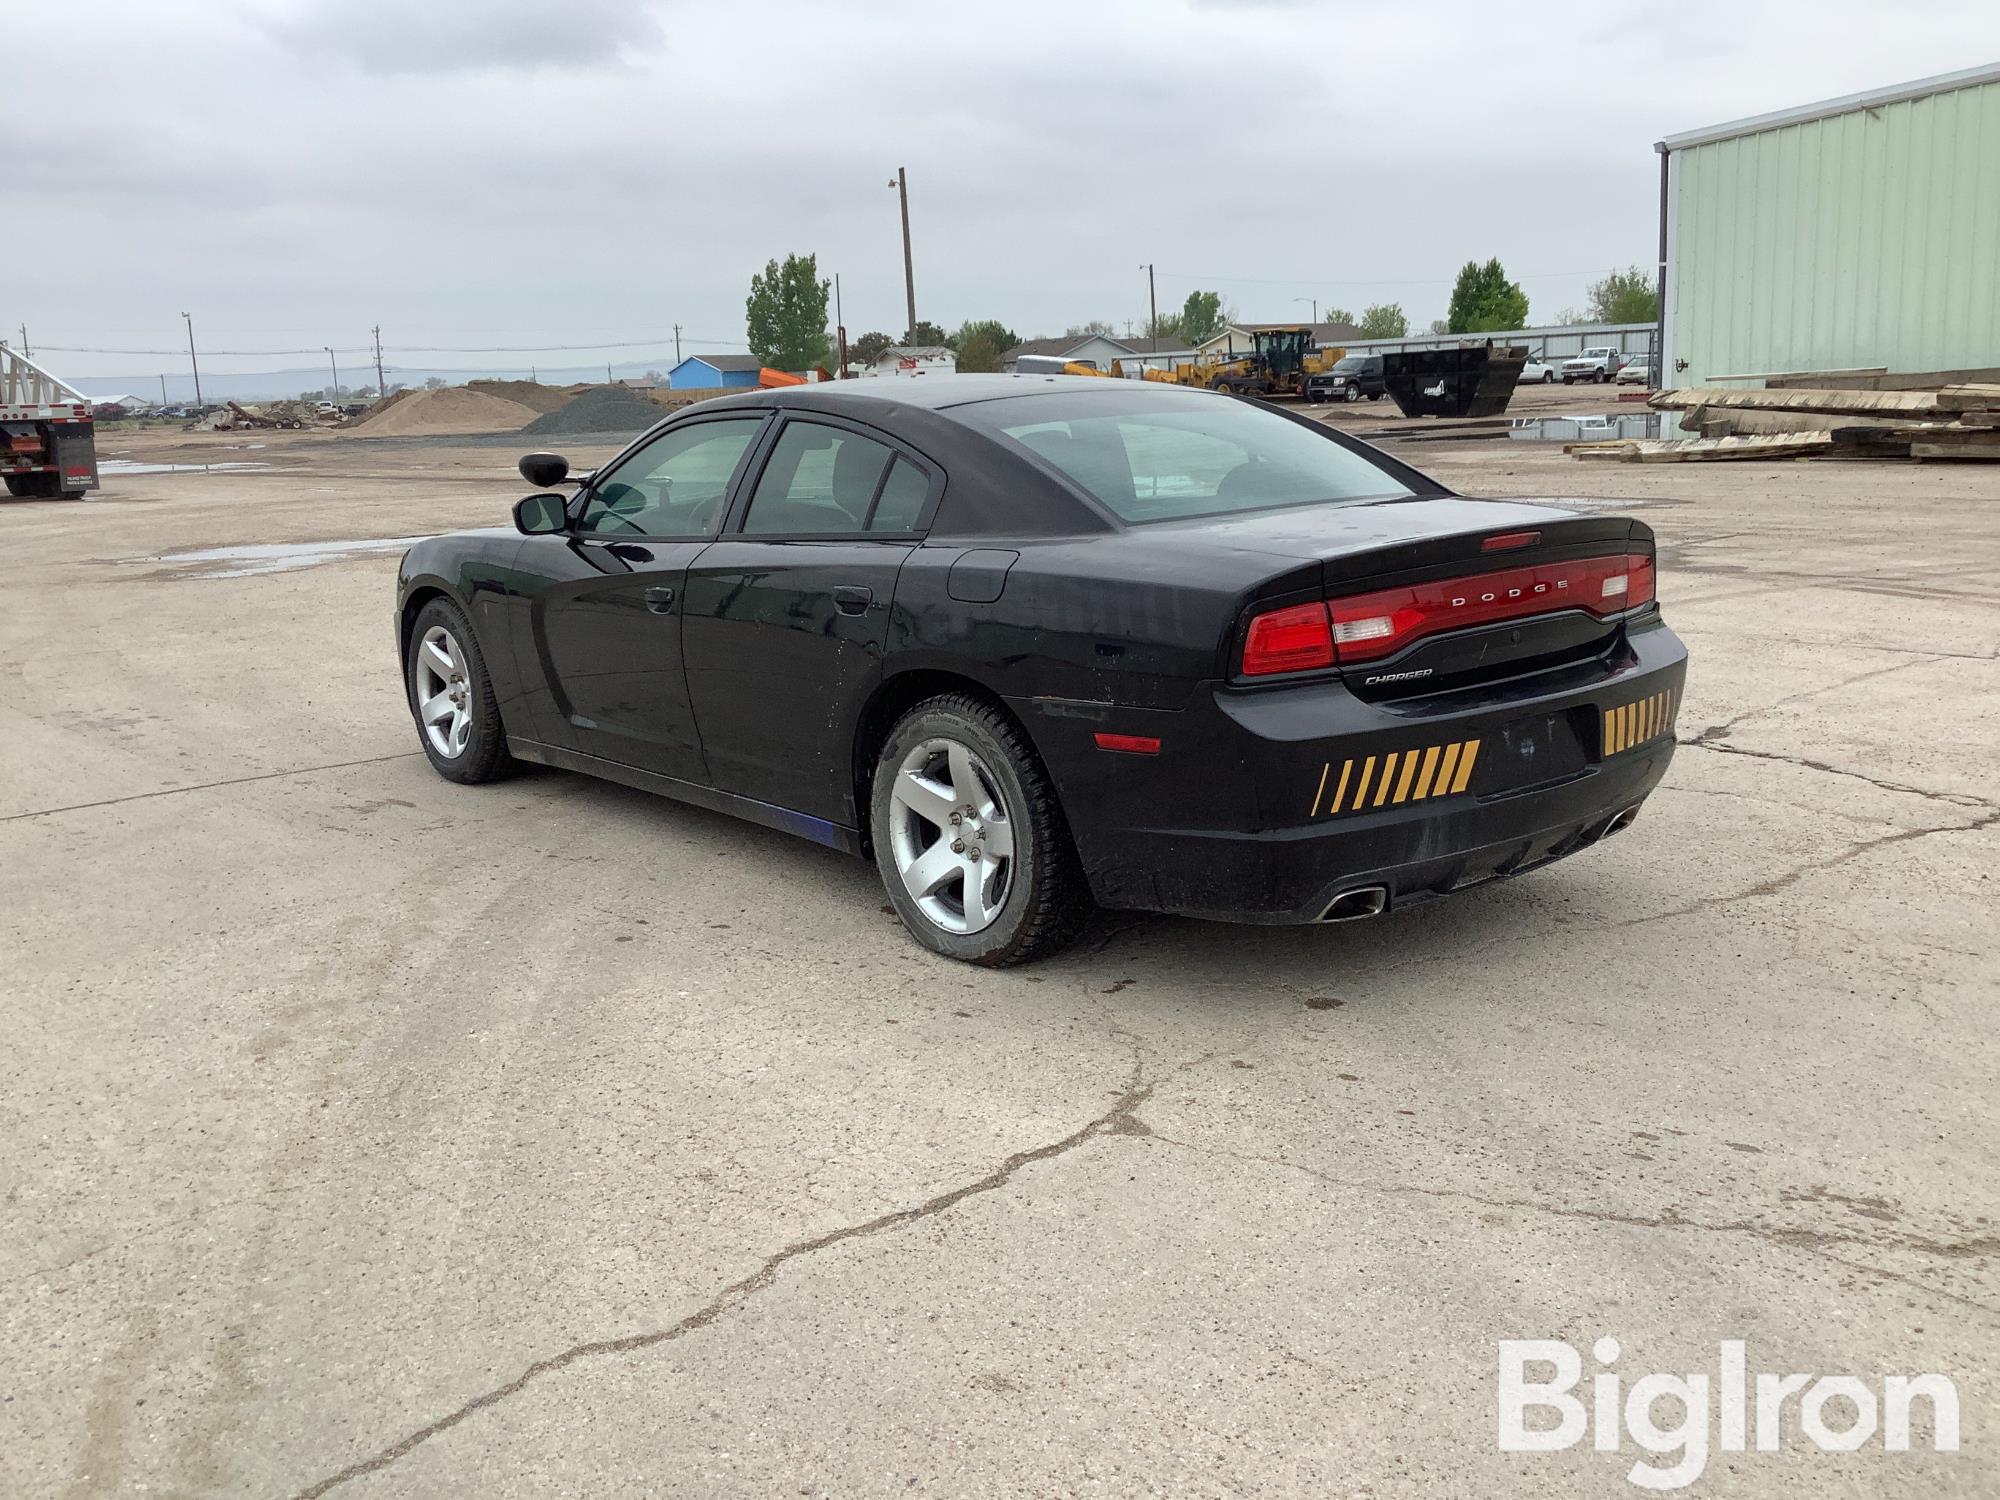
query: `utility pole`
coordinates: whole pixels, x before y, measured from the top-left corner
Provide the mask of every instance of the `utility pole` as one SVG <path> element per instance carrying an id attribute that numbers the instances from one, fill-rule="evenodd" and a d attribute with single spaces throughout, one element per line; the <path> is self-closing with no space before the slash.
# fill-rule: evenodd
<path id="1" fill-rule="evenodd" d="M 377 390 L 378 399 L 386 394 L 386 383 L 383 369 L 382 350 L 379 325 L 375 325 L 371 330 L 373 335 L 375 363 L 378 375 Z"/>
<path id="2" fill-rule="evenodd" d="M 159 376 L 162 392 L 162 407 L 168 403 L 166 377 L 164 373 Z"/>
<path id="3" fill-rule="evenodd" d="M 914 340 L 917 320 L 915 308 L 913 270 L 906 174 L 904 167 L 898 167 L 896 179 L 887 185 L 899 191 L 905 271 L 908 326 L 905 340 Z"/>
<path id="4" fill-rule="evenodd" d="M 1152 263 L 1147 263 L 1144 267 L 1148 274 L 1150 319 L 1149 326 L 1150 352 L 1157 352 L 1158 322 L 1154 267 Z"/>
<path id="5" fill-rule="evenodd" d="M 680 363 L 682 359 L 681 348 L 681 338 L 682 326 L 677 323 L 673 325 L 675 352 L 675 364 Z"/>
<path id="6" fill-rule="evenodd" d="M 191 319 L 191 315 L 185 311 L 181 314 L 187 327 L 191 366 L 193 373 L 196 401 L 198 407 L 204 404 L 199 381 L 199 370 Z"/>
<path id="7" fill-rule="evenodd" d="M 323 346 L 328 354 L 332 376 L 332 385 L 329 392 L 329 400 L 337 402 L 340 392 L 337 365 L 334 354 L 334 350 L 329 346 Z"/>
<path id="8" fill-rule="evenodd" d="M 834 280 L 836 304 L 837 360 L 837 379 L 848 379 L 847 358 L 847 340 L 844 322 L 840 274 L 836 273 Z"/>
<path id="9" fill-rule="evenodd" d="M 607 385 L 615 383 L 612 376 L 612 366 L 608 361 L 606 367 L 607 381 Z"/>

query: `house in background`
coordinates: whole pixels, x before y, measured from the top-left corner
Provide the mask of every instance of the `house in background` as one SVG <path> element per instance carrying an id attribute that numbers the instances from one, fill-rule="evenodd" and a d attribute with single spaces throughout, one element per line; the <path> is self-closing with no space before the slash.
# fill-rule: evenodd
<path id="1" fill-rule="evenodd" d="M 882 351 L 871 365 L 861 368 L 862 377 L 905 377 L 929 374 L 952 374 L 956 372 L 956 353 L 947 346 L 892 346 Z"/>
<path id="2" fill-rule="evenodd" d="M 758 386 L 761 367 L 757 357 L 747 354 L 711 354 L 690 356 L 674 366 L 668 373 L 668 387 L 674 390 L 732 388 L 754 388 Z"/>
<path id="3" fill-rule="evenodd" d="M 1136 352 L 1131 345 L 1100 335 L 1091 334 L 1031 339 L 1006 351 L 1002 359 L 1002 369 L 1012 374 L 1020 357 L 1024 355 L 1043 355 L 1078 361 L 1089 361 L 1108 374 L 1114 361 L 1124 360 Z"/>
<path id="4" fill-rule="evenodd" d="M 1282 322 L 1239 322 L 1228 325 L 1200 345 L 1200 353 L 1209 358 L 1248 353 L 1255 348 L 1255 336 L 1258 332 L 1305 327 L 1311 330 L 1314 351 L 1332 348 L 1342 348 L 1363 338 L 1359 328 L 1344 322 L 1301 323 L 1296 321 Z"/>

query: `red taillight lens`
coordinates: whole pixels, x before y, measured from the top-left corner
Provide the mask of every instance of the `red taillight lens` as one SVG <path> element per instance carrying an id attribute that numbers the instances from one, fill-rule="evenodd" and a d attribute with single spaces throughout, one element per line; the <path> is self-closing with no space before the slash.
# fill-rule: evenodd
<path id="1" fill-rule="evenodd" d="M 1377 660 L 1395 654 L 1419 638 L 1444 631 L 1573 608 L 1606 618 L 1652 601 L 1656 587 L 1653 557 L 1637 553 L 1539 564 L 1353 595 L 1269 612 L 1252 619 L 1243 659 L 1243 675 L 1263 675 Z"/>
<path id="2" fill-rule="evenodd" d="M 1251 622 L 1244 649 L 1242 669 L 1243 675 L 1264 675 L 1328 667 L 1334 662 L 1334 644 L 1326 603 L 1316 602 L 1272 611 L 1256 616 Z"/>

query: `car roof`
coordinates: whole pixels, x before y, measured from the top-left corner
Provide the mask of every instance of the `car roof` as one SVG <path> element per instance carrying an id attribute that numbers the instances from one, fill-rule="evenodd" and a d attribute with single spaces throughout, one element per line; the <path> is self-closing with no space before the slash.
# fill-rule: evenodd
<path id="1" fill-rule="evenodd" d="M 1109 377 L 1056 374 L 929 374 L 905 377 L 870 377 L 744 392 L 738 396 L 714 398 L 713 405 L 815 406 L 849 398 L 924 410 L 941 410 L 974 403 L 1050 393 L 1052 389 L 1088 398 L 1092 392 L 1129 392 L 1138 382 Z M 1158 391 L 1185 389 L 1196 395 L 1194 390 L 1154 381 L 1148 385 Z"/>

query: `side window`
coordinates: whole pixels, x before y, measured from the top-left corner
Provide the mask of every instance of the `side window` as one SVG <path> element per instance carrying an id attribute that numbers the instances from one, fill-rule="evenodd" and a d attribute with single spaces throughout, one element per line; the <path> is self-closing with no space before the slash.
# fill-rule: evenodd
<path id="1" fill-rule="evenodd" d="M 759 416 L 696 423 L 669 430 L 593 485 L 577 530 L 583 533 L 616 535 L 699 536 L 713 530 L 726 499 L 731 476 L 763 421 Z"/>
<path id="2" fill-rule="evenodd" d="M 867 529 L 867 519 L 894 453 L 881 443 L 844 429 L 796 420 L 787 424 L 774 448 L 754 492 L 741 529 L 748 535 L 825 535 L 858 534 Z"/>
<path id="3" fill-rule="evenodd" d="M 899 456 L 892 465 L 868 521 L 870 532 L 908 532 L 916 527 L 929 491 L 929 477 L 917 465 Z"/>

